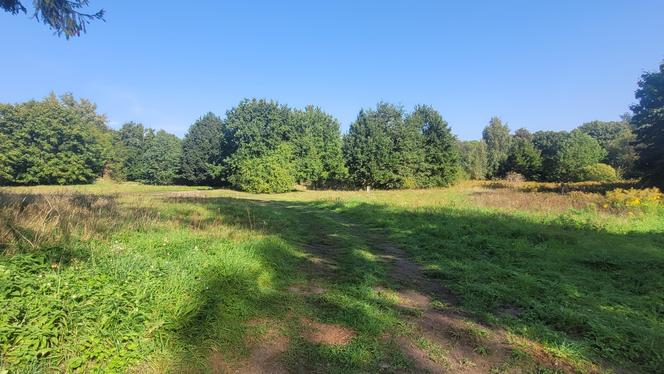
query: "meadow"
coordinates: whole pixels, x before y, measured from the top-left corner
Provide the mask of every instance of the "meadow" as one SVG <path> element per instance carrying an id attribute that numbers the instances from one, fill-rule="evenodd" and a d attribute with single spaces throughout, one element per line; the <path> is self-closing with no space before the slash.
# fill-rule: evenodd
<path id="1" fill-rule="evenodd" d="M 0 372 L 193 372 L 466 372 L 471 373 L 664 372 L 664 206 L 657 190 L 631 189 L 632 183 L 582 183 L 566 185 L 538 183 L 465 182 L 450 188 L 390 191 L 301 191 L 269 195 L 206 188 L 101 182 L 89 185 L 57 187 L 7 187 L 0 190 Z"/>

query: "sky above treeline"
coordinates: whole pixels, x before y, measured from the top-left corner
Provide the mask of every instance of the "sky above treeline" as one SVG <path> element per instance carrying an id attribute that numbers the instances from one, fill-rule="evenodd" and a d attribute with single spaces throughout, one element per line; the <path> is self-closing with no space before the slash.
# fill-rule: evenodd
<path id="1" fill-rule="evenodd" d="M 498 115 L 513 128 L 568 130 L 590 120 L 615 120 L 635 102 L 634 94 L 640 74 L 656 69 L 664 57 L 664 1 L 373 1 L 199 1 L 195 2 L 90 0 L 90 11 L 106 9 L 106 22 L 93 22 L 83 36 L 68 40 L 54 36 L 49 29 L 25 15 L 14 16 L 0 11 L 0 34 L 4 39 L 0 70 L 0 102 L 14 103 L 67 92 L 94 101 L 115 129 L 130 120 L 183 136 L 193 121 L 208 111 L 222 115 L 245 97 L 271 98 L 295 108 L 315 104 L 338 118 L 345 132 L 361 108 L 370 108 L 380 101 L 402 104 L 408 111 L 416 104 L 429 104 L 438 109 L 460 139 L 478 139 L 491 116 Z"/>

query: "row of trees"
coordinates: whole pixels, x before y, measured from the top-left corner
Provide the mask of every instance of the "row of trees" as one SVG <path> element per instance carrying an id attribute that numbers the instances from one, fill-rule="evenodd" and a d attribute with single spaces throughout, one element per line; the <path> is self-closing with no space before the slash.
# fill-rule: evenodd
<path id="1" fill-rule="evenodd" d="M 192 125 L 183 140 L 162 130 L 156 131 L 136 123 L 126 123 L 118 130 L 109 129 L 105 116 L 97 114 L 95 105 L 88 100 L 76 100 L 69 93 L 58 98 L 52 94 L 44 99 L 14 105 L 0 104 L 0 185 L 63 184 L 88 183 L 105 174 L 115 179 L 154 184 L 181 184 L 226 186 L 253 192 L 279 192 L 289 190 L 297 183 L 315 187 L 350 187 L 401 188 L 445 186 L 462 177 L 478 179 L 503 177 L 512 171 L 532 180 L 564 181 L 613 179 L 619 177 L 640 177 L 652 184 L 664 186 L 664 63 L 657 72 L 647 73 L 641 77 L 636 95 L 639 102 L 632 107 L 633 116 L 625 115 L 621 121 L 587 123 L 570 132 L 517 130 L 513 132 L 495 116 L 485 129 L 481 140 L 459 142 L 439 113 L 430 106 L 417 105 L 411 113 L 396 105 L 381 102 L 373 109 L 361 110 L 345 136 L 341 135 L 339 122 L 319 108 L 310 106 L 302 110 L 264 100 L 245 100 L 221 118 L 211 113 L 204 115 Z"/>
<path id="2" fill-rule="evenodd" d="M 0 184 L 13 185 L 90 183 L 100 176 L 151 184 L 183 184 L 225 186 L 253 192 L 280 192 L 290 190 L 297 183 L 315 187 L 348 187 L 352 186 L 388 188 L 447 185 L 456 178 L 458 169 L 456 139 L 441 116 L 431 107 L 419 106 L 408 115 L 398 106 L 382 103 L 374 110 L 361 111 L 347 136 L 341 137 L 339 122 L 319 108 L 311 106 L 301 110 L 265 100 L 245 100 L 229 111 L 223 119 L 211 113 L 202 116 L 190 128 L 183 140 L 162 130 L 157 131 L 132 122 L 124 124 L 118 131 L 108 128 L 105 117 L 97 114 L 95 105 L 86 100 L 76 100 L 69 93 L 58 98 L 52 94 L 43 100 L 0 106 Z"/>
<path id="3" fill-rule="evenodd" d="M 599 121 L 589 122 L 570 132 L 562 131 L 540 131 L 532 133 L 522 128 L 511 134 L 509 127 L 496 117 L 492 118 L 488 126 L 484 129 L 482 139 L 478 141 L 461 142 L 461 149 L 463 169 L 470 178 L 478 179 L 503 177 L 510 172 L 519 173 L 529 180 L 568 181 L 615 179 L 619 177 L 636 177 L 635 163 L 637 158 L 634 128 L 630 123 L 630 116 L 624 115 L 622 121 L 605 122 Z"/>

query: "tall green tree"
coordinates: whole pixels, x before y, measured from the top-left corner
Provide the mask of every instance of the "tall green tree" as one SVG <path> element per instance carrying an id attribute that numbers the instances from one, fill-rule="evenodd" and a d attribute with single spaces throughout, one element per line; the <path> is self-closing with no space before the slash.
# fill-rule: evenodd
<path id="1" fill-rule="evenodd" d="M 664 61 L 659 67 L 659 71 L 645 73 L 641 76 L 635 96 L 639 103 L 632 106 L 633 115 L 632 122 L 636 128 L 636 136 L 638 156 L 637 166 L 647 181 L 664 189 Z"/>
<path id="2" fill-rule="evenodd" d="M 468 178 L 475 180 L 481 180 L 485 179 L 487 175 L 488 159 L 486 143 L 482 140 L 475 140 L 473 141 L 463 141 L 459 142 L 460 160 L 461 168 Z"/>
<path id="3" fill-rule="evenodd" d="M 86 27 L 92 20 L 104 20 L 105 11 L 102 9 L 93 13 L 82 12 L 81 10 L 89 5 L 89 0 L 32 0 L 33 9 L 32 18 L 49 26 L 58 36 L 63 35 L 68 39 L 86 32 Z M 27 13 L 28 9 L 23 4 L 21 0 L 0 0 L 0 8 L 12 14 Z"/>
<path id="4" fill-rule="evenodd" d="M 493 178 L 499 176 L 501 166 L 505 161 L 509 154 L 511 137 L 509 128 L 507 125 L 502 123 L 501 119 L 497 117 L 493 117 L 483 131 L 482 137 L 487 146 L 488 158 L 488 177 Z"/>
<path id="5" fill-rule="evenodd" d="M 552 172 L 552 176 L 555 180 L 562 181 L 578 181 L 583 179 L 583 169 L 588 166 L 599 163 L 605 156 L 606 152 L 596 140 L 588 135 L 578 130 L 575 130 L 570 133 L 560 142 L 559 147 L 553 159 L 554 163 Z"/>
<path id="6" fill-rule="evenodd" d="M 219 117 L 210 112 L 198 119 L 189 129 L 182 142 L 182 154 L 180 162 L 180 176 L 185 184 L 199 185 L 218 185 L 221 183 L 220 176 L 220 171 L 222 160 L 222 152 L 224 136 L 223 122 Z"/>
<path id="7" fill-rule="evenodd" d="M 525 129 L 518 129 L 512 139 L 508 156 L 502 165 L 500 174 L 504 176 L 509 172 L 515 172 L 521 174 L 528 180 L 538 180 L 540 177 L 542 165 L 541 152 L 535 146 L 532 140 L 533 136 Z"/>
<path id="8" fill-rule="evenodd" d="M 633 167 L 636 160 L 636 151 L 634 145 L 635 136 L 632 127 L 628 121 L 594 121 L 586 123 L 580 126 L 579 130 L 592 137 L 608 152 L 602 161 L 618 170 L 622 176 L 633 176 L 634 172 Z"/>
<path id="9" fill-rule="evenodd" d="M 407 187 L 411 184 L 415 185 L 416 170 L 421 164 L 424 154 L 417 140 L 419 135 L 416 128 L 405 123 L 404 118 L 404 112 L 402 108 L 391 104 L 380 102 L 375 109 L 361 110 L 355 122 L 351 125 L 348 133 L 344 138 L 344 154 L 351 179 L 357 186 L 379 188 L 398 188 Z"/>
<path id="10" fill-rule="evenodd" d="M 150 184 L 162 185 L 174 183 L 178 178 L 182 151 L 181 142 L 179 138 L 162 130 L 156 131 L 139 123 L 130 122 L 123 125 L 118 134 L 118 146 L 123 150 L 123 170 L 127 180 Z"/>
<path id="11" fill-rule="evenodd" d="M 339 123 L 335 118 L 321 110 L 320 107 L 308 106 L 303 110 L 296 110 L 292 112 L 293 135 L 292 140 L 295 172 L 297 181 L 302 184 L 317 186 L 329 185 L 333 180 L 343 178 L 347 173 L 343 159 L 342 142 Z"/>
<path id="12" fill-rule="evenodd" d="M 242 184 L 236 183 L 238 175 L 242 175 L 243 180 L 256 180 L 255 176 L 249 175 L 254 172 L 256 176 L 266 175 L 263 169 L 247 167 L 261 160 L 269 160 L 273 166 L 277 163 L 282 162 L 279 173 L 268 174 L 272 177 L 270 183 L 274 186 L 282 186 L 287 182 L 295 180 L 292 148 L 290 152 L 278 151 L 285 144 L 290 144 L 296 135 L 294 129 L 291 109 L 274 101 L 251 99 L 245 99 L 235 107 L 228 111 L 225 122 L 224 139 L 222 150 L 223 180 L 238 188 L 242 189 Z M 274 188 L 276 193 L 283 188 Z M 283 178 L 281 181 L 273 178 Z"/>
<path id="13" fill-rule="evenodd" d="M 155 131 L 149 128 L 145 135 L 144 142 L 145 148 L 142 154 L 141 160 L 143 173 L 137 181 L 148 184 L 163 185 L 174 184 L 179 177 L 178 173 L 182 151 L 181 142 L 178 137 L 163 130 Z"/>
<path id="14" fill-rule="evenodd" d="M 78 107 L 84 103 L 75 101 L 71 96 L 66 95 L 59 99 L 52 94 L 41 101 L 32 101 L 15 105 L 1 105 L 0 110 L 0 146 L 3 155 L 0 159 L 0 181 L 6 184 L 66 184 L 89 183 L 100 176 L 105 162 L 99 131 L 111 131 L 105 127 L 105 123 L 99 123 L 91 107 L 85 110 Z"/>
<path id="15" fill-rule="evenodd" d="M 542 162 L 541 173 L 540 178 L 549 181 L 555 181 L 558 177 L 556 174 L 556 156 L 563 142 L 569 135 L 569 133 L 565 131 L 538 131 L 533 134 L 533 143 L 540 153 Z"/>
<path id="16" fill-rule="evenodd" d="M 406 120 L 409 126 L 417 129 L 422 135 L 424 158 L 419 160 L 420 165 L 417 172 L 421 185 L 432 186 L 445 186 L 449 185 L 457 179 L 460 169 L 458 142 L 447 123 L 437 111 L 433 107 L 424 105 L 418 105 L 413 112 L 409 114 Z"/>
<path id="17" fill-rule="evenodd" d="M 134 181 L 138 181 L 142 179 L 145 172 L 142 155 L 146 147 L 145 141 L 147 129 L 140 123 L 129 122 L 124 124 L 118 131 L 116 146 L 121 154 L 123 175 L 127 180 Z"/>

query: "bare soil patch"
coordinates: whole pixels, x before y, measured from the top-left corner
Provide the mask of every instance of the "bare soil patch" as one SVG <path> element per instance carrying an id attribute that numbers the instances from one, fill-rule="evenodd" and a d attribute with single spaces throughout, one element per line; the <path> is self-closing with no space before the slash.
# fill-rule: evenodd
<path id="1" fill-rule="evenodd" d="M 251 327 L 257 327 L 261 333 L 247 336 L 247 344 L 252 347 L 250 356 L 243 360 L 229 364 L 225 359 L 221 352 L 213 350 L 209 357 L 209 365 L 212 373 L 234 373 L 238 374 L 263 373 L 270 373 L 279 374 L 288 372 L 281 360 L 281 355 L 288 350 L 290 342 L 289 338 L 281 331 L 273 321 L 259 319 L 248 322 Z"/>
<path id="2" fill-rule="evenodd" d="M 336 324 L 330 324 L 317 322 L 303 317 L 301 320 L 304 330 L 303 337 L 308 341 L 315 344 L 338 345 L 348 345 L 356 335 L 354 331 L 346 327 Z"/>

